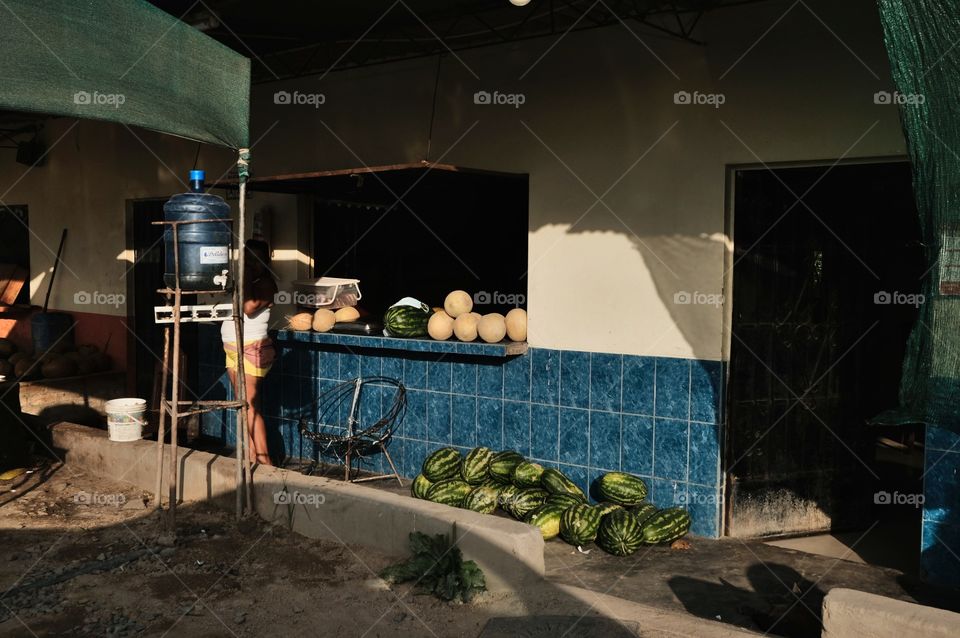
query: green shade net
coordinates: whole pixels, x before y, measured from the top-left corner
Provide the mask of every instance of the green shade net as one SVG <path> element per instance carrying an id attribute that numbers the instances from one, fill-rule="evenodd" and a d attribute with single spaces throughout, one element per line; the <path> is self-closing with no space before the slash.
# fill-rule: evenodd
<path id="1" fill-rule="evenodd" d="M 960 44 L 960 5 L 954 0 L 878 0 L 892 74 L 900 98 L 902 123 L 913 170 L 914 189 L 929 269 L 924 285 L 925 301 L 908 343 L 901 384 L 899 409 L 879 415 L 873 422 L 890 424 L 923 423 L 943 427 L 960 432 Z"/>
<path id="2" fill-rule="evenodd" d="M 28 111 L 109 121 L 138 126 L 235 149 L 248 146 L 250 61 L 188 25 L 141 0 L 1 0 L 0 5 L 0 41 L 4 50 L 0 58 L 0 109 Z"/>

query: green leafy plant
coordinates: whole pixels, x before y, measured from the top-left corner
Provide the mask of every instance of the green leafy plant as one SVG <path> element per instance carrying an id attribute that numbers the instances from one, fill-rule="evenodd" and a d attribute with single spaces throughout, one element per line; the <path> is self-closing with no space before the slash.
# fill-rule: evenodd
<path id="1" fill-rule="evenodd" d="M 379 575 L 389 583 L 400 583 L 414 581 L 417 587 L 448 601 L 459 600 L 467 603 L 479 592 L 486 590 L 485 579 L 482 571 L 473 560 L 464 561 L 460 550 L 448 535 L 439 534 L 432 537 L 419 532 L 412 532 L 409 537 L 413 555 L 410 559 L 384 569 Z"/>

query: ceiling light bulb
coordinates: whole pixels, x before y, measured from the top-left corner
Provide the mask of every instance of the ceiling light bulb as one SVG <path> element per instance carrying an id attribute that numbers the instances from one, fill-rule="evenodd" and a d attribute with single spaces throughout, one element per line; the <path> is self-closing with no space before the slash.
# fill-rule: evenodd
<path id="1" fill-rule="evenodd" d="M 531 1 L 529 0 L 509 0 L 512 5 L 520 7 L 525 6 Z"/>

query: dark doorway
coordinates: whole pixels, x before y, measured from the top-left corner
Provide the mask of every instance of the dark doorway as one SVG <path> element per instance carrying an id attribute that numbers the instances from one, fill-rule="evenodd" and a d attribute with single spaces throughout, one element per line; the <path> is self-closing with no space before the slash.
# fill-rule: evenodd
<path id="1" fill-rule="evenodd" d="M 30 240 L 28 227 L 29 219 L 27 205 L 2 205 L 0 209 L 0 271 L 2 278 L 0 282 L 0 291 L 5 305 L 30 305 L 30 286 L 25 283 L 29 281 L 30 265 Z"/>
<path id="2" fill-rule="evenodd" d="M 135 262 L 127 277 L 129 298 L 133 300 L 128 306 L 128 324 L 132 329 L 129 333 L 128 351 L 132 358 L 128 369 L 134 371 L 132 382 L 136 396 L 150 400 L 154 398 L 155 379 L 163 354 L 163 328 L 154 322 L 154 307 L 164 303 L 157 290 L 165 287 L 163 280 L 164 267 L 163 226 L 152 224 L 163 219 L 163 205 L 166 199 L 150 199 L 129 202 L 129 228 L 132 232 L 131 240 Z M 181 325 L 181 352 L 188 353 L 185 359 L 186 382 L 197 378 L 197 357 L 191 354 L 197 352 L 197 332 L 195 324 L 186 323 Z M 184 304 L 193 303 L 190 296 Z"/>
<path id="3" fill-rule="evenodd" d="M 830 530 L 868 530 L 879 521 L 904 520 L 919 534 L 920 507 L 884 504 L 884 494 L 922 493 L 922 428 L 883 429 L 867 425 L 868 418 L 896 405 L 905 344 L 917 311 L 925 268 L 908 162 L 885 163 L 735 171 L 735 197 L 732 320 L 726 461 L 728 475 L 727 530 L 730 535 L 746 537 L 788 536 Z"/>

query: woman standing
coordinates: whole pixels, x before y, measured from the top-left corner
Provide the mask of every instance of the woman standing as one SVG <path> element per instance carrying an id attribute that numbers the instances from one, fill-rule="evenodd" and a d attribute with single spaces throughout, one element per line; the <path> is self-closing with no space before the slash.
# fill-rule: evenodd
<path id="1" fill-rule="evenodd" d="M 251 460 L 264 465 L 272 465 L 268 450 L 265 421 L 260 408 L 259 392 L 263 379 L 269 371 L 276 357 L 274 345 L 268 334 L 270 312 L 278 287 L 269 269 L 270 251 L 265 241 L 250 239 L 245 242 L 245 261 L 243 281 L 243 348 L 246 397 L 248 407 L 247 412 L 248 448 Z M 222 323 L 221 334 L 226 356 L 226 368 L 234 390 L 234 396 L 239 396 L 237 385 L 238 350 L 236 342 L 235 324 L 232 319 Z"/>

